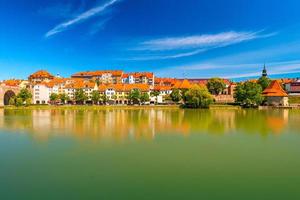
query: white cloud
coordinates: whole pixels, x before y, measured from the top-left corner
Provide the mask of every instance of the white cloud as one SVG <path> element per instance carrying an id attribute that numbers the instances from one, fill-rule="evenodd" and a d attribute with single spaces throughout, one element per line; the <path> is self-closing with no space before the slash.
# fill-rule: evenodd
<path id="1" fill-rule="evenodd" d="M 265 34 L 259 34 L 263 31 L 253 32 L 239 32 L 231 31 L 229 32 L 225 32 L 214 34 L 209 34 L 189 36 L 180 37 L 176 37 L 162 38 L 145 41 L 141 43 L 137 50 L 161 51 L 176 50 L 188 49 L 203 48 L 213 48 L 226 46 L 230 45 L 260 38 L 269 37 L 274 35 L 277 33 Z"/>
<path id="2" fill-rule="evenodd" d="M 85 12 L 78 15 L 72 19 L 68 21 L 62 23 L 56 26 L 45 34 L 45 36 L 46 38 L 54 35 L 61 32 L 66 30 L 69 27 L 73 25 L 84 21 L 105 11 L 107 8 L 120 1 L 121 0 L 110 0 L 104 4 L 93 8 Z"/>

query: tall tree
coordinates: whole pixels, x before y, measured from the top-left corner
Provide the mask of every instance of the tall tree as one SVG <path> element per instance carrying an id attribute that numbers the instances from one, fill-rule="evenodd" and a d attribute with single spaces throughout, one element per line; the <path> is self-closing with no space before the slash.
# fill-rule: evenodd
<path id="1" fill-rule="evenodd" d="M 59 95 L 59 98 L 62 104 L 65 104 L 65 102 L 70 100 L 69 96 L 65 93 L 63 93 Z"/>
<path id="2" fill-rule="evenodd" d="M 268 87 L 271 82 L 271 80 L 266 76 L 261 76 L 258 80 L 258 82 L 257 82 L 262 88 L 262 90 L 264 90 Z"/>
<path id="3" fill-rule="evenodd" d="M 59 98 L 59 95 L 55 93 L 51 93 L 50 98 L 51 103 L 55 103 Z"/>
<path id="4" fill-rule="evenodd" d="M 160 92 L 156 90 L 152 91 L 151 91 L 150 95 L 153 96 L 157 97 L 156 98 L 156 103 L 158 103 L 158 97 L 160 94 Z"/>
<path id="5" fill-rule="evenodd" d="M 76 103 L 83 104 L 84 104 L 84 103 L 88 98 L 84 91 L 82 90 L 84 89 L 78 89 L 77 91 L 76 89 L 75 95 L 75 99 Z"/>
<path id="6" fill-rule="evenodd" d="M 134 104 L 139 104 L 140 102 L 141 93 L 140 90 L 136 89 L 132 89 L 134 90 L 131 90 L 128 96 L 129 101 L 133 103 Z"/>
<path id="7" fill-rule="evenodd" d="M 193 85 L 189 90 L 185 92 L 184 97 L 185 95 L 185 106 L 191 108 L 208 108 L 211 103 L 213 102 L 213 98 L 211 94 L 209 93 L 208 89 L 204 86 Z"/>
<path id="8" fill-rule="evenodd" d="M 140 97 L 140 100 L 142 104 L 146 104 L 144 103 L 147 102 L 151 99 L 150 98 L 148 93 L 142 93 Z"/>
<path id="9" fill-rule="evenodd" d="M 207 83 L 207 87 L 210 93 L 215 95 L 219 95 L 225 88 L 226 90 L 226 85 L 223 79 L 219 78 L 213 78 L 209 79 Z"/>
<path id="10" fill-rule="evenodd" d="M 171 92 L 170 96 L 172 100 L 172 101 L 177 103 L 182 99 L 181 92 L 179 89 L 172 89 L 172 94 Z"/>
<path id="11" fill-rule="evenodd" d="M 100 97 L 102 102 L 103 102 L 105 105 L 108 100 L 107 96 L 105 95 L 107 94 L 102 94 L 104 95 L 100 95 L 102 96 Z"/>
<path id="12" fill-rule="evenodd" d="M 16 103 L 17 105 L 17 102 L 19 106 L 21 101 L 22 101 L 22 104 L 29 105 L 31 104 L 32 95 L 28 89 L 24 88 L 22 89 L 21 89 L 17 96 Z"/>
<path id="13" fill-rule="evenodd" d="M 253 82 L 247 81 L 248 82 L 240 83 L 236 86 L 235 91 L 234 97 L 236 102 L 240 104 L 244 107 L 256 107 L 262 103 L 264 99 L 261 93 L 262 93 L 262 89 L 261 85 L 258 84 Z"/>
<path id="14" fill-rule="evenodd" d="M 98 90 L 94 90 L 93 92 L 92 90 L 91 96 L 91 100 L 92 100 L 94 104 L 98 104 L 98 103 L 100 100 L 100 94 Z"/>

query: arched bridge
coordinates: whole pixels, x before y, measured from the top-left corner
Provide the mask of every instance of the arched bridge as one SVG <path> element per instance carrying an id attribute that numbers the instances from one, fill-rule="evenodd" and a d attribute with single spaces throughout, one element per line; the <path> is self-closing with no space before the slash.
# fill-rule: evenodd
<path id="1" fill-rule="evenodd" d="M 5 105 L 9 105 L 9 99 L 14 96 L 18 94 L 17 93 L 21 90 L 20 89 L 19 87 L 3 85 L 0 85 L 0 107 L 3 107 Z"/>

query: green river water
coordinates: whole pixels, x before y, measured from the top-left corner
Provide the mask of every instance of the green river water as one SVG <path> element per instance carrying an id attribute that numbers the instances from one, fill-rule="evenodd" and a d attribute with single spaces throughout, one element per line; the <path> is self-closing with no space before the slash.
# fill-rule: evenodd
<path id="1" fill-rule="evenodd" d="M 300 110 L 216 110 L 188 110 L 160 108 L 152 109 L 121 109 L 85 110 L 0 110 L 0 199 L 122 199 L 230 199 L 273 200 L 300 199 Z"/>

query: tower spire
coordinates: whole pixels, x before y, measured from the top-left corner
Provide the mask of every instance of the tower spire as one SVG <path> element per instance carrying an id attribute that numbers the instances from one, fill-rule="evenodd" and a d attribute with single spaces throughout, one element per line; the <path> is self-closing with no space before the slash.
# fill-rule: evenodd
<path id="1" fill-rule="evenodd" d="M 264 66 L 262 72 L 262 76 L 265 77 L 267 76 L 267 72 L 266 67 L 264 62 Z"/>

